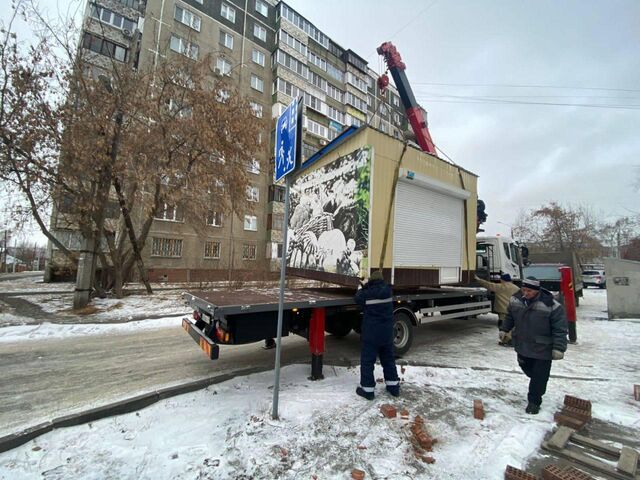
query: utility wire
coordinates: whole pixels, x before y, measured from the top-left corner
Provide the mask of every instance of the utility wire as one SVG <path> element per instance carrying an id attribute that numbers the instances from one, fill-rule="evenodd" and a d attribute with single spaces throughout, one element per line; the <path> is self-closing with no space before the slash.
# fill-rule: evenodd
<path id="1" fill-rule="evenodd" d="M 640 89 L 622 89 L 618 88 L 596 87 L 565 86 L 551 85 L 539 85 L 533 84 L 529 85 L 525 84 L 482 84 L 460 83 L 446 83 L 424 82 L 413 82 L 412 85 L 417 86 L 421 85 L 434 86 L 457 87 L 494 87 L 517 88 L 537 88 L 560 89 L 587 90 L 614 91 L 632 93 L 640 93 Z"/>
<path id="2" fill-rule="evenodd" d="M 500 98 L 484 97 L 445 95 L 434 98 L 428 95 L 416 95 L 416 98 L 427 103 L 445 103 L 478 104 L 492 104 L 496 105 L 500 104 L 525 105 L 560 106 L 591 108 L 618 109 L 629 110 L 640 110 L 640 104 L 600 104 L 578 103 L 544 102 L 531 102 L 501 99 Z"/>

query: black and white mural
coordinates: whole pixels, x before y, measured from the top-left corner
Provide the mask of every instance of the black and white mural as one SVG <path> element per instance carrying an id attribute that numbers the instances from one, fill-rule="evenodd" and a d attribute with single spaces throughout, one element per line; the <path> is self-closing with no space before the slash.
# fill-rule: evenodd
<path id="1" fill-rule="evenodd" d="M 287 266 L 292 267 L 327 272 L 351 276 L 364 276 L 368 271 L 368 258 L 371 150 L 365 147 L 339 158 L 330 164 L 302 175 L 291 185 L 290 194 L 289 234 L 287 253 Z"/>

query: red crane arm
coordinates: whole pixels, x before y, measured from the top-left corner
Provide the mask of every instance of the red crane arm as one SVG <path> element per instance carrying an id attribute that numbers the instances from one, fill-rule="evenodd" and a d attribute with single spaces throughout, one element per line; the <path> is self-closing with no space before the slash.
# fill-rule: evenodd
<path id="1" fill-rule="evenodd" d="M 390 42 L 384 42 L 376 51 L 382 55 L 393 78 L 399 93 L 410 124 L 416 137 L 418 143 L 422 150 L 435 156 L 437 156 L 435 147 L 428 129 L 424 116 L 423 111 L 416 101 L 405 72 L 406 66 L 402 60 L 400 55 L 395 46 Z M 381 87 L 386 82 L 378 80 Z"/>

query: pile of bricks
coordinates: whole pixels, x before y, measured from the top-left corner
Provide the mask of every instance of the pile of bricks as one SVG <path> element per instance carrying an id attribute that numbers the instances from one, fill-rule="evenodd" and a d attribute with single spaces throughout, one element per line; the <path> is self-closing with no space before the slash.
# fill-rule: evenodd
<path id="1" fill-rule="evenodd" d="M 425 454 L 425 452 L 431 452 L 435 443 L 437 442 L 437 439 L 430 436 L 424 428 L 424 421 L 422 417 L 418 415 L 414 420 L 411 426 L 412 440 L 412 444 L 417 457 L 423 461 L 430 464 L 435 462 L 435 459 L 431 456 Z"/>
<path id="2" fill-rule="evenodd" d="M 562 468 L 554 464 L 548 464 L 542 471 L 542 480 L 594 480 L 593 477 L 578 469 L 572 466 L 567 466 Z M 504 476 L 504 480 L 540 480 L 540 477 L 527 472 L 518 468 L 507 465 Z"/>
<path id="3" fill-rule="evenodd" d="M 591 418 L 591 401 L 581 399 L 569 395 L 565 395 L 564 402 L 564 407 L 554 415 L 554 419 L 558 425 L 566 426 L 575 430 L 578 430 L 584 426 Z"/>
<path id="4" fill-rule="evenodd" d="M 479 420 L 483 420 L 485 416 L 483 402 L 480 400 L 475 399 L 473 405 L 473 410 L 474 418 Z"/>

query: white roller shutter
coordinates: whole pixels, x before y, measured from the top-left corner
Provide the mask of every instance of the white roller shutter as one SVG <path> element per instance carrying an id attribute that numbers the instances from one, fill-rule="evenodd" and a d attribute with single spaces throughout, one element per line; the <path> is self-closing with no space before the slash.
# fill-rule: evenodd
<path id="1" fill-rule="evenodd" d="M 423 267 L 440 269 L 440 283 L 453 283 L 459 281 L 459 274 L 462 264 L 463 204 L 463 200 L 460 196 L 440 188 L 430 188 L 427 184 L 411 180 L 401 179 L 398 184 L 396 194 L 393 263 L 395 268 L 418 268 Z"/>

